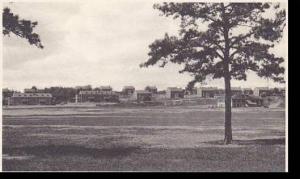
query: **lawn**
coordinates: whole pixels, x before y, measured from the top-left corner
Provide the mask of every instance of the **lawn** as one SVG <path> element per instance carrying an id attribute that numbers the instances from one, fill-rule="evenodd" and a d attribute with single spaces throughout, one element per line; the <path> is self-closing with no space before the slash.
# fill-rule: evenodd
<path id="1" fill-rule="evenodd" d="M 213 171 L 271 171 L 280 172 L 285 170 L 285 112 L 281 109 L 252 108 L 244 109 L 233 109 L 233 145 L 222 145 L 224 129 L 224 111 L 220 109 L 204 109 L 199 106 L 178 106 L 176 107 L 134 107 L 129 108 L 111 107 L 87 107 L 27 108 L 3 109 L 3 171 L 10 171 L 100 171 L 198 171 L 202 172 Z"/>

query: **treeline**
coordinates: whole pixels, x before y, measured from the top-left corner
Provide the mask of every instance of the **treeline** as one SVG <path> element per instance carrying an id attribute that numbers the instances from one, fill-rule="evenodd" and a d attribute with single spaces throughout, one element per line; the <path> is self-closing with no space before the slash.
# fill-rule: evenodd
<path id="1" fill-rule="evenodd" d="M 54 103 L 71 102 L 75 102 L 75 95 L 79 93 L 80 90 L 78 89 L 67 87 L 49 87 L 51 88 L 46 88 L 42 91 L 45 93 L 49 93 L 52 94 L 53 100 L 56 102 Z"/>

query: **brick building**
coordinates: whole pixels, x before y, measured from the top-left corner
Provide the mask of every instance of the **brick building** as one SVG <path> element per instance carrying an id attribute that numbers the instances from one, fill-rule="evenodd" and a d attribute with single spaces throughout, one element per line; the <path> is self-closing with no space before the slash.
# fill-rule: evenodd
<path id="1" fill-rule="evenodd" d="M 116 92 L 110 91 L 80 91 L 77 97 L 77 101 L 80 102 L 118 102 L 119 100 L 119 96 Z"/>
<path id="2" fill-rule="evenodd" d="M 9 99 L 8 105 L 48 105 L 52 104 L 52 95 L 49 93 L 14 93 Z"/>

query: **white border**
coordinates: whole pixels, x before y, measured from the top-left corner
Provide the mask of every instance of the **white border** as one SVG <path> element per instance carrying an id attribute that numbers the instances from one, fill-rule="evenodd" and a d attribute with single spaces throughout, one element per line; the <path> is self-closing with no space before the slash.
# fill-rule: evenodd
<path id="1" fill-rule="evenodd" d="M 288 172 L 288 46 L 286 46 L 286 50 L 285 48 L 287 54 L 285 62 L 285 67 L 286 83 L 285 88 L 286 86 L 285 103 L 285 171 Z M 44 0 L 13 0 L 14 3 L 15 2 L 67 2 L 83 2 L 98 1 L 96 0 Z M 0 71 L 0 80 L 1 92 L 0 99 L 2 102 L 2 93 L 3 67 L 3 52 L 2 39 L 1 37 L 0 44 L 0 52 L 1 56 Z M 199 2 L 270 2 L 270 0 L 218 0 L 206 0 L 202 1 Z M 0 115 L 0 155 L 0 171 L 2 171 L 2 103 L 1 101 L 0 108 L 1 106 Z M 272 3 L 279 2 L 285 3 L 287 4 L 286 9 L 286 26 L 285 30 L 287 34 L 287 38 L 288 36 L 288 0 L 275 0 L 277 1 L 272 1 Z M 173 2 L 195 2 L 198 0 L 171 0 Z M 1 4 L 1 10 L 3 7 L 3 3 L 7 3 L 13 1 L 8 0 L 3 0 Z M 152 0 L 154 2 L 170 2 L 170 0 Z M 144 1 L 142 0 L 118 0 L 121 1 L 126 1 L 130 2 L 135 1 Z M 2 19 L 1 17 L 0 23 L 2 24 Z M 143 0 L 149 2 L 149 0 Z M 1 27 L 1 32 L 2 30 L 2 25 Z"/>

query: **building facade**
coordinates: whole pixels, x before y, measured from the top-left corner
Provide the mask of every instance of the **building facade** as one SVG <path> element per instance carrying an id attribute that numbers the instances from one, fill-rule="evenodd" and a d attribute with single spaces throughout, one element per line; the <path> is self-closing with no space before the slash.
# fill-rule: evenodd
<path id="1" fill-rule="evenodd" d="M 123 94 L 121 95 L 127 96 L 131 96 L 135 91 L 135 87 L 131 86 L 124 86 L 121 93 Z"/>
<path id="2" fill-rule="evenodd" d="M 197 95 L 204 98 L 214 98 L 217 94 L 218 96 L 219 91 L 217 87 L 201 87 L 197 89 Z"/>
<path id="3" fill-rule="evenodd" d="M 157 94 L 158 90 L 157 87 L 153 86 L 146 86 L 145 89 L 145 91 L 151 92 L 153 94 Z"/>
<path id="4" fill-rule="evenodd" d="M 250 88 L 243 88 L 243 94 L 248 95 L 253 95 L 253 90 Z"/>
<path id="5" fill-rule="evenodd" d="M 268 96 L 271 90 L 267 87 L 258 87 L 254 88 L 254 93 L 252 93 L 256 96 Z"/>
<path id="6" fill-rule="evenodd" d="M 100 91 L 105 92 L 112 92 L 112 90 L 113 90 L 111 86 L 100 86 L 99 89 Z"/>
<path id="7" fill-rule="evenodd" d="M 52 104 L 52 95 L 49 93 L 14 93 L 12 97 L 9 98 L 8 106 L 9 105 L 48 105 Z"/>
<path id="8" fill-rule="evenodd" d="M 77 97 L 77 101 L 80 102 L 119 102 L 119 96 L 116 92 L 110 91 L 80 91 Z"/>
<path id="9" fill-rule="evenodd" d="M 241 87 L 231 87 L 231 94 L 232 96 L 236 95 L 240 95 L 243 94 L 243 91 Z"/>
<path id="10" fill-rule="evenodd" d="M 147 102 L 152 101 L 152 96 L 153 94 L 151 92 L 143 90 L 135 90 L 135 91 L 131 97 L 131 99 L 136 101 L 139 102 Z"/>
<path id="11" fill-rule="evenodd" d="M 184 90 L 181 88 L 173 87 L 169 87 L 168 89 L 167 87 L 166 94 L 166 98 L 173 99 L 185 98 L 184 97 Z"/>

